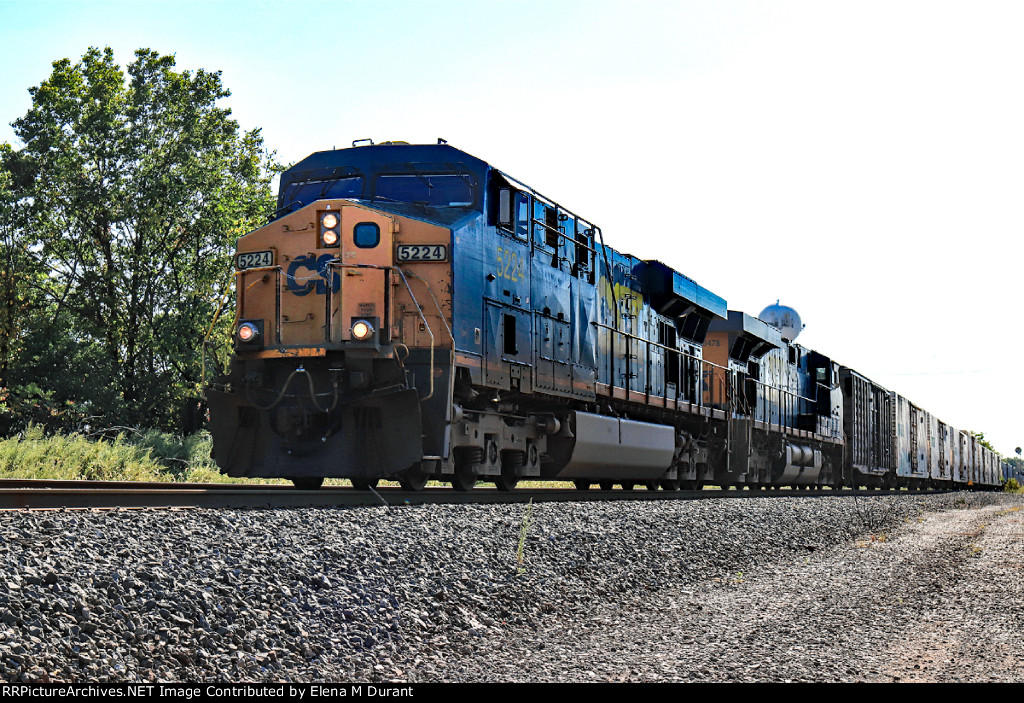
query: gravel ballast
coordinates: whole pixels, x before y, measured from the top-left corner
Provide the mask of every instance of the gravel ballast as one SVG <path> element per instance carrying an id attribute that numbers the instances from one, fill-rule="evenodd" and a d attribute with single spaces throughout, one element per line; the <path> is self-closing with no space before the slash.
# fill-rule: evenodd
<path id="1" fill-rule="evenodd" d="M 1004 494 L 953 494 L 921 497 L 752 498 L 675 501 L 268 510 L 141 510 L 0 513 L 0 678 L 9 681 L 589 681 L 1020 681 L 1024 657 L 1022 584 L 1024 497 Z"/>

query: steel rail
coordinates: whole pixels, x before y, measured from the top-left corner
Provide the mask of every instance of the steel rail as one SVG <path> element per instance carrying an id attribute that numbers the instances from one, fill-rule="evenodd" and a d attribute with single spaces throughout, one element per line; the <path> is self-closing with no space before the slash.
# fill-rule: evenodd
<path id="1" fill-rule="evenodd" d="M 640 501 L 775 497 L 915 495 L 943 492 L 952 489 L 906 490 L 887 490 L 815 489 L 811 490 L 773 489 L 675 491 L 625 490 L 582 490 L 555 488 L 532 489 L 504 492 L 488 487 L 462 493 L 446 487 L 432 487 L 415 492 L 389 487 L 372 490 L 356 490 L 348 487 L 330 486 L 315 490 L 300 490 L 287 485 L 225 484 L 151 484 L 124 482 L 4 480 L 0 482 L 0 510 L 43 509 L 242 508 L 349 507 L 365 506 L 392 507 L 428 504 L 467 504 L 543 502 L 583 502 L 625 500 Z"/>

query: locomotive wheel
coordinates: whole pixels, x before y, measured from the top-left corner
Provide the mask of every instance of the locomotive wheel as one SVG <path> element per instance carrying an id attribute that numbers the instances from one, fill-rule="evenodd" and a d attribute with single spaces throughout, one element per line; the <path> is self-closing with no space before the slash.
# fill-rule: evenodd
<path id="1" fill-rule="evenodd" d="M 317 490 L 322 486 L 324 479 L 323 477 L 294 477 L 291 480 L 295 487 L 300 490 Z"/>
<path id="2" fill-rule="evenodd" d="M 497 490 L 505 492 L 514 490 L 519 481 L 519 475 L 524 465 L 526 458 L 526 452 L 519 450 L 503 450 L 500 452 L 501 462 L 501 475 L 495 479 L 495 485 Z M 489 445 L 496 454 L 496 447 L 493 442 Z"/>
<path id="3" fill-rule="evenodd" d="M 659 487 L 659 481 L 648 481 L 643 484 L 647 490 L 652 491 L 657 491 Z"/>
<path id="4" fill-rule="evenodd" d="M 472 490 L 476 484 L 478 477 L 474 469 L 483 462 L 484 454 L 484 447 L 467 446 L 454 449 L 455 471 L 450 481 L 454 491 L 465 492 Z M 496 455 L 496 446 L 494 450 Z"/>
<path id="5" fill-rule="evenodd" d="M 514 490 L 519 482 L 519 477 L 512 475 L 505 476 L 504 474 L 495 478 L 495 485 L 498 491 L 506 492 Z"/>
<path id="6" fill-rule="evenodd" d="M 589 481 L 577 480 L 573 482 L 576 490 L 584 491 L 589 490 L 592 484 Z"/>
<path id="7" fill-rule="evenodd" d="M 403 490 L 412 492 L 421 491 L 425 487 L 429 477 L 422 470 L 417 463 L 399 475 L 399 481 L 400 485 Z"/>
<path id="8" fill-rule="evenodd" d="M 682 483 L 680 479 L 676 478 L 677 479 L 663 479 L 660 483 L 661 489 L 668 491 L 678 491 Z"/>
<path id="9" fill-rule="evenodd" d="M 632 482 L 624 482 L 620 484 L 623 491 L 632 491 L 636 485 Z"/>
<path id="10" fill-rule="evenodd" d="M 379 480 L 377 479 L 351 479 L 351 482 L 354 489 L 359 490 L 369 490 L 377 487 Z"/>
<path id="11" fill-rule="evenodd" d="M 598 484 L 601 490 L 609 491 L 613 489 L 613 482 L 609 481 L 600 481 Z"/>
<path id="12" fill-rule="evenodd" d="M 467 492 L 473 489 L 477 482 L 477 475 L 464 468 L 457 469 L 451 480 L 452 487 L 456 491 L 463 492 Z"/>

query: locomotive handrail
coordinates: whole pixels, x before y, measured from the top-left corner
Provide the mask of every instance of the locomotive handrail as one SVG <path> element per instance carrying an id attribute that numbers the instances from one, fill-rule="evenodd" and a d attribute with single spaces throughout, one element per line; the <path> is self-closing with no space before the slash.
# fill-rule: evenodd
<path id="1" fill-rule="evenodd" d="M 717 379 L 719 387 L 711 386 L 706 392 L 710 395 L 712 404 L 719 402 L 730 406 L 736 399 L 737 392 L 734 387 L 734 370 L 683 350 L 644 338 L 638 335 L 620 330 L 595 320 L 592 325 L 631 340 L 642 342 L 647 348 L 648 366 L 651 348 L 656 348 L 678 355 L 681 378 L 683 360 L 687 359 L 699 363 L 701 376 L 708 371 L 713 381 Z M 783 387 L 748 377 L 744 380 L 748 380 L 768 391 L 762 396 L 771 403 L 767 409 L 767 421 L 789 428 L 796 426 L 788 418 L 792 416 L 794 408 L 814 404 L 815 400 Z M 699 406 L 704 406 L 704 392 L 700 392 L 696 399 Z M 630 365 L 630 359 L 626 358 L 627 366 Z M 770 402 L 774 394 L 776 401 Z M 753 413 L 747 413 L 756 415 L 756 408 Z M 724 397 L 718 398 L 721 393 Z"/>
<path id="2" fill-rule="evenodd" d="M 302 201 L 294 200 L 285 205 L 280 207 L 275 210 L 268 218 L 268 224 L 278 218 L 278 214 L 285 210 L 290 210 L 294 205 L 298 204 L 302 205 Z"/>
<path id="3" fill-rule="evenodd" d="M 793 392 L 781 386 L 775 386 L 756 379 L 747 379 L 758 385 L 775 392 L 780 401 L 778 405 L 779 411 L 777 424 L 786 427 L 793 427 L 789 422 L 783 423 L 783 415 L 781 401 L 783 395 L 787 396 L 790 401 L 794 400 L 801 401 L 808 403 L 814 403 L 815 401 L 809 398 Z M 786 406 L 787 415 L 791 413 L 793 407 L 792 402 Z M 768 421 L 771 422 L 772 416 L 770 407 Z M 768 400 L 768 394 L 764 397 Z"/>
<path id="4" fill-rule="evenodd" d="M 229 287 L 221 297 L 220 301 L 201 344 L 200 349 L 201 382 L 204 387 L 206 386 L 206 350 L 209 343 L 214 328 L 219 319 L 222 311 L 233 291 Z M 237 323 L 238 318 L 236 309 L 236 317 L 232 324 L 232 334 Z M 214 361 L 219 365 L 219 359 L 215 356 Z"/>
<path id="5" fill-rule="evenodd" d="M 530 186 L 502 171 L 495 169 L 510 185 L 514 186 L 519 190 L 528 193 L 535 198 L 539 199 L 547 205 L 559 210 L 588 225 L 593 229 L 598 230 L 599 228 L 590 221 L 563 207 L 553 200 L 538 192 Z"/>
<path id="6" fill-rule="evenodd" d="M 429 373 L 430 381 L 430 389 L 426 397 L 420 398 L 421 402 L 430 399 L 434 393 L 434 336 L 430 326 L 423 314 L 422 309 L 407 280 L 404 273 L 400 267 L 395 266 L 394 269 L 398 271 L 406 288 L 416 307 L 420 317 L 430 338 L 430 369 Z"/>
<path id="7" fill-rule="evenodd" d="M 281 275 L 287 276 L 280 264 L 275 264 L 270 266 L 248 268 L 246 269 L 237 269 L 234 273 L 236 280 L 236 291 L 239 287 L 240 277 L 250 273 L 268 272 L 272 271 L 276 273 L 278 277 L 274 285 L 279 288 Z M 279 344 L 281 341 L 281 314 L 279 296 L 275 306 L 275 312 L 277 316 L 275 332 Z M 237 304 L 235 311 L 235 319 L 233 323 L 233 327 L 237 327 L 242 310 L 242 304 Z M 246 292 L 261 279 L 258 279 L 250 284 L 239 296 L 240 300 L 244 299 L 244 292 Z"/>
<path id="8" fill-rule="evenodd" d="M 713 376 L 716 369 L 721 371 L 730 372 L 728 368 L 689 353 L 683 350 L 646 339 L 637 335 L 617 329 L 602 323 L 595 321 L 590 324 L 622 336 L 628 340 L 635 340 L 643 343 L 648 349 L 646 356 L 649 361 L 651 347 L 659 348 L 679 356 L 679 374 L 682 378 L 683 359 L 687 359 L 698 362 L 702 367 L 700 371 L 703 375 L 705 364 Z M 703 406 L 703 393 L 699 393 L 697 399 L 698 405 Z M 614 355 L 610 355 L 610 363 L 614 366 Z M 629 359 L 627 353 L 627 367 L 629 364 Z M 609 381 L 615 381 L 612 377 Z"/>
<path id="9" fill-rule="evenodd" d="M 454 335 L 428 281 L 411 271 L 407 272 L 399 266 L 394 266 L 404 278 L 406 273 L 424 284 L 431 298 L 438 313 L 438 316 L 452 340 L 453 350 L 455 345 L 455 340 Z M 455 371 L 455 361 L 454 354 L 450 354 L 450 379 L 454 379 Z M 433 387 L 433 363 L 431 369 L 431 383 Z M 419 306 L 414 295 L 412 300 Z M 422 400 L 429 399 L 429 395 Z M 431 395 L 434 392 L 432 388 Z M 406 284 L 408 289 L 408 282 Z M 412 294 L 410 289 L 410 296 Z"/>
<path id="10" fill-rule="evenodd" d="M 432 300 L 442 322 L 451 339 L 454 343 L 454 335 L 446 320 L 444 313 L 441 309 L 439 304 L 428 281 L 411 271 L 407 271 L 396 265 L 395 268 L 402 272 L 423 283 L 425 286 Z"/>
<path id="11" fill-rule="evenodd" d="M 280 264 L 275 264 L 270 266 L 256 267 L 242 269 L 238 269 L 234 272 L 236 277 L 249 273 L 276 270 L 278 271 L 282 270 Z"/>
<path id="12" fill-rule="evenodd" d="M 618 333 L 625 337 L 645 342 L 651 346 L 661 348 L 688 358 L 700 361 L 718 369 L 729 370 L 727 367 L 716 364 L 709 360 L 698 357 L 678 348 L 668 346 L 618 329 L 595 321 L 590 324 Z"/>
<path id="13" fill-rule="evenodd" d="M 817 402 L 813 399 L 802 395 L 798 393 L 791 391 L 780 386 L 774 386 L 757 379 L 748 378 L 748 380 L 758 385 L 764 386 L 768 388 L 777 389 L 786 394 L 807 402 L 812 403 Z"/>

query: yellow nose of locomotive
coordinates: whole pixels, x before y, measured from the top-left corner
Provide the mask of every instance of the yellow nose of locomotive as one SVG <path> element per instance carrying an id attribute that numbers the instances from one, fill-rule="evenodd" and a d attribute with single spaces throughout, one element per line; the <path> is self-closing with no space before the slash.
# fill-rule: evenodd
<path id="1" fill-rule="evenodd" d="M 353 343 L 360 345 L 388 343 L 392 322 L 392 304 L 387 274 L 393 265 L 394 236 L 399 227 L 396 218 L 346 201 L 320 201 L 289 215 L 241 238 L 236 256 L 238 305 L 236 347 L 255 356 L 300 355 L 322 355 L 329 349 Z"/>
<path id="2" fill-rule="evenodd" d="M 443 417 L 451 402 L 438 389 L 449 389 L 451 333 L 451 230 L 442 224 L 396 213 L 397 206 L 376 208 L 371 200 L 327 199 L 314 202 L 240 238 L 236 258 L 237 316 L 233 340 L 236 353 L 226 374 L 214 380 L 207 391 L 217 464 L 229 475 L 310 478 L 328 476 L 361 479 L 400 474 L 424 457 L 441 455 L 443 434 L 423 431 L 421 404 L 431 403 L 431 417 Z"/>

